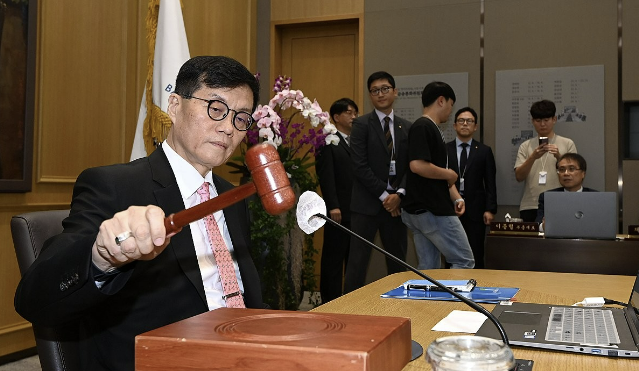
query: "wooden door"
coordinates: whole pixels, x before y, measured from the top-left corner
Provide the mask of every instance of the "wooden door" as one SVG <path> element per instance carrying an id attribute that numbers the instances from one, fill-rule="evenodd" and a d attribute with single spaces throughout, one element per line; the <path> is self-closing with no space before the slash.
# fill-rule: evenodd
<path id="1" fill-rule="evenodd" d="M 284 74 L 292 78 L 292 88 L 302 90 L 311 100 L 315 98 L 324 110 L 328 111 L 333 102 L 343 97 L 348 97 L 360 103 L 359 94 L 361 87 L 357 86 L 359 73 L 358 20 L 337 21 L 299 25 L 282 26 L 278 27 L 281 43 L 280 53 L 276 57 L 274 75 Z"/>
<path id="2" fill-rule="evenodd" d="M 273 77 L 280 75 L 286 75 L 292 78 L 291 89 L 302 90 L 309 99 L 316 99 L 323 110 L 328 112 L 333 102 L 341 98 L 346 97 L 353 99 L 362 108 L 360 79 L 359 40 L 359 19 L 354 19 L 289 25 L 280 25 L 275 27 L 275 41 L 276 45 L 273 63 Z M 320 251 L 315 260 L 315 273 L 319 286 L 320 259 L 323 240 L 323 232 L 315 233 L 314 243 L 315 248 Z M 312 172 L 316 171 L 311 167 Z"/>

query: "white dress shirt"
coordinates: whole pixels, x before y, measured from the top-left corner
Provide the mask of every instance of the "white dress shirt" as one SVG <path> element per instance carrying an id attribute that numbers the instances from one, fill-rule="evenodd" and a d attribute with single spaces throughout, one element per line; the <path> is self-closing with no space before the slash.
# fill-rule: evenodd
<path id="1" fill-rule="evenodd" d="M 205 225 L 204 220 L 202 219 L 190 224 L 191 233 L 202 278 L 208 306 L 210 310 L 226 306 L 223 296 L 223 289 L 218 270 L 211 247 Z M 219 195 L 213 183 L 211 170 L 203 178 L 195 168 L 173 150 L 165 140 L 162 146 L 177 180 L 177 183 L 185 205 L 187 209 L 200 203 L 200 198 L 196 191 L 205 181 L 210 184 L 209 189 L 211 199 Z M 240 290 L 243 294 L 244 290 L 237 262 L 234 255 L 233 246 L 223 212 L 219 210 L 213 214 L 223 238 L 231 254 Z"/>

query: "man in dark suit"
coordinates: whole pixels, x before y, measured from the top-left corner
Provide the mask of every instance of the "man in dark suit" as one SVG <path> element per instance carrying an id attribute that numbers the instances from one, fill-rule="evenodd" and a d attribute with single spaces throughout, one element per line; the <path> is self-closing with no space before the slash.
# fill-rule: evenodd
<path id="1" fill-rule="evenodd" d="M 561 187 L 555 188 L 545 192 L 597 192 L 597 190 L 585 187 L 583 187 L 583 182 L 586 176 L 587 164 L 585 159 L 580 154 L 568 152 L 562 155 L 557 163 L 557 173 Z M 543 223 L 545 214 L 544 207 L 544 192 L 539 195 L 536 223 Z"/>
<path id="2" fill-rule="evenodd" d="M 150 156 L 129 163 L 88 169 L 80 174 L 74 188 L 70 216 L 63 221 L 64 232 L 47 241 L 42 253 L 24 276 L 16 292 L 15 305 L 17 312 L 31 322 L 44 326 L 74 325 L 80 328 L 79 342 L 82 370 L 134 370 L 134 337 L 139 334 L 235 302 L 234 306 L 263 307 L 258 275 L 249 253 L 248 206 L 243 201 L 213 214 L 214 220 L 193 222 L 173 236 L 166 236 L 164 216 L 201 203 L 205 198 L 200 192 L 208 191 L 215 196 L 232 188 L 231 184 L 212 174 L 212 169 L 225 163 L 244 137 L 252 122 L 251 115 L 259 99 L 259 85 L 254 76 L 240 63 L 227 57 L 194 57 L 182 66 L 177 77 L 175 91 L 170 95 L 167 112 L 172 124 L 166 140 Z M 241 295 L 227 294 L 226 279 L 234 279 Z M 226 250 L 230 263 L 222 265 L 216 264 L 219 248 Z M 219 230 L 216 235 L 208 234 L 214 223 Z"/>
<path id="3" fill-rule="evenodd" d="M 352 160 L 354 177 L 351 207 L 351 220 L 352 230 L 369 241 L 373 241 L 378 230 L 385 250 L 405 261 L 407 248 L 407 230 L 400 217 L 401 213 L 400 205 L 401 199 L 405 194 L 405 178 L 408 167 L 407 146 L 408 131 L 410 123 L 394 114 L 393 104 L 397 94 L 394 78 L 388 72 L 380 71 L 372 74 L 368 79 L 367 84 L 371 100 L 375 110 L 354 120 L 351 138 Z M 345 276 L 344 292 L 348 293 L 364 285 L 371 249 L 368 245 L 353 236 Z M 405 270 L 402 266 L 386 258 L 388 273 L 395 273 Z"/>
<path id="4" fill-rule="evenodd" d="M 351 228 L 351 217 L 350 208 L 353 179 L 351 160 L 350 136 L 352 128 L 352 123 L 358 114 L 358 108 L 355 102 L 348 98 L 342 98 L 332 104 L 329 113 L 338 131 L 337 135 L 340 139 L 338 146 L 328 145 L 321 148 L 316 160 L 316 169 L 322 193 L 331 219 L 349 229 Z M 345 263 L 347 262 L 350 243 L 350 235 L 327 223 L 324 227 L 324 237 L 321 260 L 320 285 L 320 291 L 323 304 L 342 295 L 343 291 L 342 287 Z"/>
<path id="5" fill-rule="evenodd" d="M 465 213 L 460 216 L 460 220 L 468 238 L 475 260 L 475 268 L 484 268 L 484 243 L 486 232 L 486 228 L 494 218 L 497 210 L 496 179 L 496 167 L 493 153 L 491 148 L 473 139 L 473 135 L 478 127 L 477 114 L 471 107 L 463 107 L 456 112 L 453 126 L 457 134 L 457 138 L 447 143 L 447 147 L 450 167 L 459 175 L 455 184 L 465 202 Z"/>

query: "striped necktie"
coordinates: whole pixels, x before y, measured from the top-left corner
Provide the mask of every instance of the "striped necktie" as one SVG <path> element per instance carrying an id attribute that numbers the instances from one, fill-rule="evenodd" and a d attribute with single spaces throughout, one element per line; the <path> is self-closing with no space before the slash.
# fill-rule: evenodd
<path id="1" fill-rule="evenodd" d="M 394 157 L 393 148 L 393 140 L 392 135 L 390 131 L 390 118 L 391 117 L 388 116 L 384 117 L 384 132 L 386 139 L 387 148 L 389 153 Z"/>
<path id="2" fill-rule="evenodd" d="M 246 308 L 239 288 L 232 257 L 225 243 L 213 214 L 209 214 L 204 219 L 205 224 L 214 257 L 217 265 L 220 278 L 223 288 L 223 298 L 226 302 L 226 306 L 230 308 Z M 209 183 L 205 182 L 197 191 L 200 196 L 202 202 L 210 200 Z"/>

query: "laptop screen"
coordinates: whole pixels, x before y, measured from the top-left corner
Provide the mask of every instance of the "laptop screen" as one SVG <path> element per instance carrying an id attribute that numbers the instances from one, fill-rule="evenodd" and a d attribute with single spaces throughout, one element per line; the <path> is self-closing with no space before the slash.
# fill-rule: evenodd
<path id="1" fill-rule="evenodd" d="M 628 307 L 626 311 L 626 316 L 630 317 L 628 322 L 631 327 L 633 326 L 636 331 L 635 335 L 639 335 L 639 272 L 636 280 L 629 300 Z M 639 338 L 637 338 L 636 342 L 639 346 Z"/>
<path id="2" fill-rule="evenodd" d="M 545 203 L 545 237 L 552 238 L 574 238 L 597 239 L 615 239 L 617 230 L 617 215 L 616 194 L 612 192 L 544 192 Z"/>

